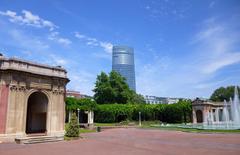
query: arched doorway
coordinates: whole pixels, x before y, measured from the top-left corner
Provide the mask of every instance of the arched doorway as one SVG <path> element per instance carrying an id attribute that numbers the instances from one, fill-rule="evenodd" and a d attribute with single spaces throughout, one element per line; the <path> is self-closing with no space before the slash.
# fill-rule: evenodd
<path id="1" fill-rule="evenodd" d="M 27 134 L 36 133 L 45 133 L 46 131 L 47 112 L 48 98 L 44 93 L 40 92 L 34 92 L 29 96 L 27 106 L 27 113 L 26 128 L 26 132 Z"/>
<path id="2" fill-rule="evenodd" d="M 203 121 L 203 114 L 201 110 L 198 110 L 196 111 L 197 123 L 202 123 Z"/>

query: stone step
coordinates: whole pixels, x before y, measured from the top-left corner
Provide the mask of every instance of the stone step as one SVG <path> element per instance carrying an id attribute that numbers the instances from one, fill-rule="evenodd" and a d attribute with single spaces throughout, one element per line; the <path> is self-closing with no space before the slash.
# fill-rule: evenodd
<path id="1" fill-rule="evenodd" d="M 19 138 L 15 138 L 15 142 L 18 144 L 29 144 L 42 143 L 51 142 L 55 142 L 64 140 L 64 137 L 62 136 L 37 136 L 35 137 L 27 137 Z"/>

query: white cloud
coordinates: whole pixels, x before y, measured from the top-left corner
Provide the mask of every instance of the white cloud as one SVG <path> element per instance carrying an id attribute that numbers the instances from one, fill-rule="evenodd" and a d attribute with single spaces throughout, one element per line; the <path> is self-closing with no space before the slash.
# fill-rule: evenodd
<path id="1" fill-rule="evenodd" d="M 240 61 L 240 52 L 236 53 L 228 53 L 221 55 L 224 57 L 220 57 L 210 60 L 210 62 L 208 62 L 203 66 L 204 68 L 202 69 L 203 73 L 205 73 L 210 74 L 215 72 L 226 66 L 236 64 L 234 63 L 239 63 Z"/>
<path id="2" fill-rule="evenodd" d="M 93 42 L 97 42 L 99 41 L 95 38 L 93 38 L 87 37 L 87 40 Z"/>
<path id="3" fill-rule="evenodd" d="M 11 38 L 11 41 L 7 41 L 4 43 L 7 43 L 13 46 L 20 47 L 26 49 L 30 51 L 35 51 L 37 50 L 42 51 L 46 51 L 44 50 L 49 49 L 49 45 L 44 42 L 33 36 L 28 35 L 28 34 L 18 30 L 14 29 L 8 32 L 8 34 Z"/>
<path id="4" fill-rule="evenodd" d="M 47 59 L 48 62 L 47 63 L 52 65 L 59 66 L 63 66 L 67 65 L 68 61 L 65 59 L 61 57 L 54 54 L 50 54 L 48 60 Z"/>
<path id="5" fill-rule="evenodd" d="M 110 54 L 112 53 L 112 49 L 113 45 L 112 43 L 103 41 L 99 41 L 98 39 L 94 38 L 84 35 L 80 34 L 79 32 L 75 32 L 74 34 L 76 38 L 80 39 L 86 42 L 86 45 L 91 46 L 97 46 L 103 48 L 106 53 Z"/>
<path id="6" fill-rule="evenodd" d="M 137 92 L 147 95 L 165 96 L 182 97 L 209 97 L 213 90 L 221 86 L 232 84 L 234 84 L 234 79 L 238 79 L 239 70 L 223 70 L 231 65 L 240 65 L 240 60 L 239 41 L 240 32 L 231 21 L 219 21 L 213 18 L 212 17 L 199 25 L 203 27 L 191 38 L 191 43 L 189 49 L 191 49 L 186 56 L 177 58 L 173 57 L 166 58 L 168 57 L 159 56 L 155 58 L 153 53 L 153 60 L 147 64 L 143 65 L 144 63 L 142 62 L 136 65 Z M 232 74 L 230 75 L 219 75 L 227 72 Z"/>
<path id="7" fill-rule="evenodd" d="M 161 18 L 164 18 L 179 19 L 185 18 L 187 16 L 187 12 L 189 9 L 191 5 L 190 3 L 186 1 L 182 1 L 181 3 L 177 3 L 173 1 L 163 0 L 152 0 L 147 2 L 149 3 L 143 7 L 147 13 L 146 15 L 150 17 L 148 19 L 156 21 L 161 23 L 162 22 Z"/>
<path id="8" fill-rule="evenodd" d="M 211 89 L 211 87 L 218 87 L 218 86 L 223 84 L 221 83 L 228 82 L 226 81 L 231 80 L 231 78 L 227 78 L 223 80 L 215 81 L 211 82 L 199 83 L 195 85 L 194 84 L 194 88 L 202 90 L 200 89 Z"/>
<path id="9" fill-rule="evenodd" d="M 196 39 L 195 42 L 199 41 L 203 41 L 210 38 L 214 37 L 215 38 L 217 34 L 222 33 L 224 30 L 225 29 L 221 26 L 217 25 L 214 25 L 210 26 L 206 28 L 201 31 L 196 35 Z"/>
<path id="10" fill-rule="evenodd" d="M 52 32 L 51 32 L 48 38 L 50 40 L 52 40 L 58 42 L 60 44 L 62 44 L 66 46 L 72 43 L 71 40 L 67 39 L 68 38 L 63 38 L 59 36 L 59 32 L 54 32 L 56 31 Z"/>
<path id="11" fill-rule="evenodd" d="M 46 27 L 47 28 L 51 31 L 57 28 L 57 27 L 53 22 L 46 20 L 45 20 L 41 18 L 37 15 L 32 14 L 31 12 L 26 10 L 22 10 L 22 15 L 17 15 L 17 13 L 13 11 L 8 10 L 4 12 L 2 11 L 0 11 L 0 15 L 9 17 L 9 21 L 15 23 L 17 23 L 21 25 L 27 25 L 40 28 Z"/>
<path id="12" fill-rule="evenodd" d="M 81 39 L 86 38 L 86 36 L 79 33 L 80 32 L 76 32 L 74 33 L 76 38 Z"/>
<path id="13" fill-rule="evenodd" d="M 96 79 L 96 74 L 83 70 L 79 70 L 77 71 L 73 70 L 69 70 L 68 75 L 71 80 L 69 84 L 68 83 L 68 88 L 70 88 L 74 90 L 77 90 L 84 94 L 93 95 L 92 89 L 94 88 L 94 83 Z"/>
<path id="14" fill-rule="evenodd" d="M 25 56 L 30 59 L 35 59 L 35 56 L 38 55 L 36 59 L 39 60 L 40 60 L 41 57 L 45 57 L 44 58 L 42 63 L 45 63 L 51 65 L 58 65 L 63 66 L 67 65 L 69 61 L 66 60 L 68 59 L 63 58 L 58 55 L 54 54 L 52 54 L 52 51 L 48 44 L 46 44 L 44 40 L 40 40 L 40 39 L 33 36 L 27 34 L 19 30 L 13 29 L 15 30 L 10 30 L 9 33 L 8 33 L 11 39 L 9 40 L 12 40 L 8 43 L 6 43 L 12 45 L 10 46 L 14 46 L 18 49 L 22 51 L 19 51 Z"/>
<path id="15" fill-rule="evenodd" d="M 230 30 L 229 25 L 227 26 L 221 23 L 222 22 L 217 22 L 216 19 L 206 20 L 204 27 L 199 33 L 198 32 L 193 40 L 193 45 L 197 47 L 198 49 L 202 51 L 201 54 L 202 58 L 198 65 L 200 70 L 202 73 L 211 74 L 225 67 L 233 64 L 240 63 L 240 51 L 235 51 L 240 49 L 234 49 L 235 45 L 239 43 L 239 39 L 238 38 L 239 32 L 235 30 Z"/>
<path id="16" fill-rule="evenodd" d="M 104 52 L 111 53 L 112 53 L 112 49 L 113 47 L 112 43 L 106 42 L 100 42 L 100 46 L 106 51 Z"/>

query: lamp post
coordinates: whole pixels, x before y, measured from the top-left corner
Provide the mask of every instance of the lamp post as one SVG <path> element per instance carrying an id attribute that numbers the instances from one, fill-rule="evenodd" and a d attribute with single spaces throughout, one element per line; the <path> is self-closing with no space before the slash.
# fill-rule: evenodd
<path id="1" fill-rule="evenodd" d="M 139 126 L 141 126 L 141 112 L 139 112 Z"/>

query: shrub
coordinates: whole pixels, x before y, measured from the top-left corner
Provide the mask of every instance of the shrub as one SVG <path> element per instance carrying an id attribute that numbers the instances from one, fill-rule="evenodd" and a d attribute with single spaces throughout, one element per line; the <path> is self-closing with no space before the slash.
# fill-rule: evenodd
<path id="1" fill-rule="evenodd" d="M 110 123 L 119 122 L 127 120 L 131 120 L 138 121 L 139 117 L 139 112 L 141 112 L 141 117 L 143 121 L 152 121 L 159 120 L 162 122 L 172 123 L 176 123 L 189 122 L 191 119 L 192 110 L 190 101 L 179 101 L 178 103 L 169 105 L 163 104 L 152 105 L 150 104 L 109 104 L 97 105 L 96 109 L 94 110 L 95 114 L 95 122 L 102 123 Z"/>
<path id="2" fill-rule="evenodd" d="M 71 116 L 70 122 L 69 123 L 66 129 L 66 131 L 65 135 L 68 137 L 78 137 L 79 135 L 79 130 L 78 119 L 75 113 L 74 112 Z"/>

